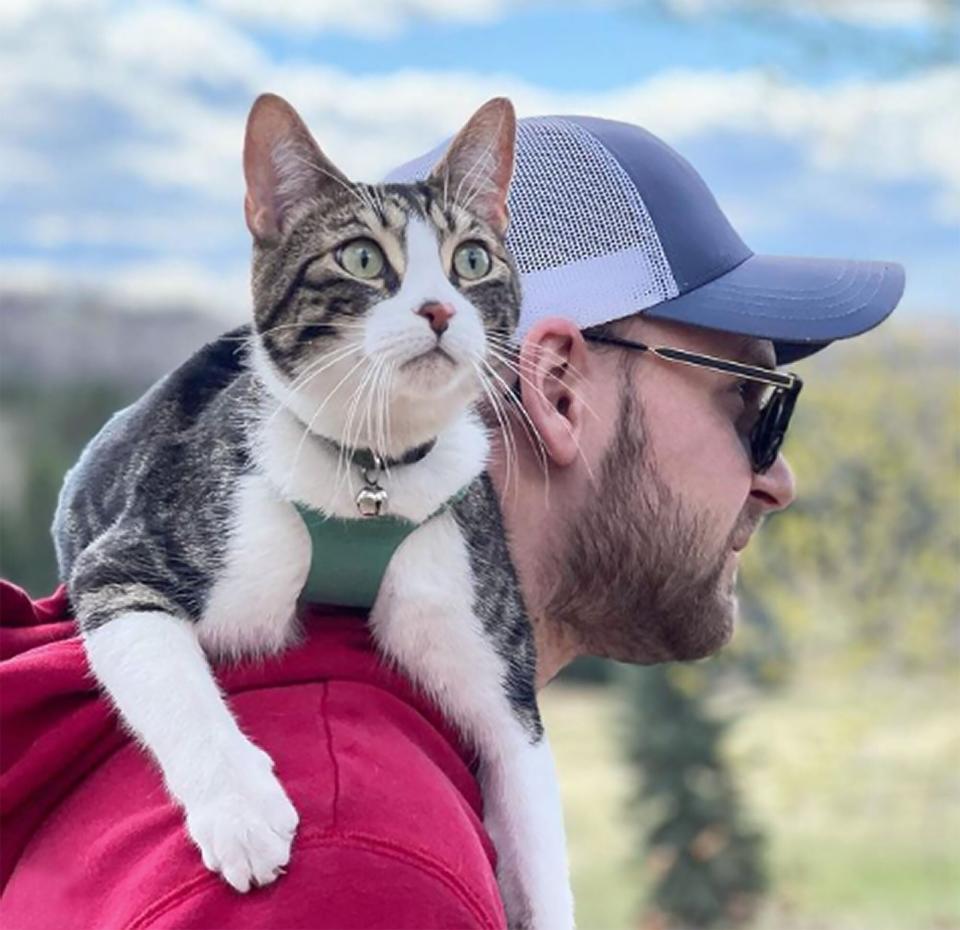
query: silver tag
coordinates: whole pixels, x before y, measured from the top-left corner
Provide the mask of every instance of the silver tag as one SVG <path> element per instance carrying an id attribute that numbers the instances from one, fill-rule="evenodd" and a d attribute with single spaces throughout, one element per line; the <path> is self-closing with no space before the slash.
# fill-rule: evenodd
<path id="1" fill-rule="evenodd" d="M 365 517 L 373 517 L 380 516 L 386 506 L 388 499 L 387 491 L 378 485 L 362 487 L 356 498 L 356 505 L 361 515 Z"/>
<path id="2" fill-rule="evenodd" d="M 365 517 L 379 517 L 386 508 L 388 497 L 386 490 L 379 485 L 379 479 L 384 467 L 381 457 L 374 453 L 372 468 L 363 469 L 362 473 L 365 484 L 356 497 L 356 504 L 361 515 Z"/>

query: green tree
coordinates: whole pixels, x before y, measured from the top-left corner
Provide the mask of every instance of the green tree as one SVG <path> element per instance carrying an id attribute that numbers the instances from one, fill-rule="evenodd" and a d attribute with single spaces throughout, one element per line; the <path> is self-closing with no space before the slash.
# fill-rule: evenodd
<path id="1" fill-rule="evenodd" d="M 746 822 L 733 778 L 723 758 L 721 746 L 727 724 L 707 712 L 706 700 L 713 674 L 704 664 L 632 669 L 624 673 L 627 702 L 627 753 L 640 772 L 635 809 L 642 827 L 646 869 L 652 885 L 645 907 L 645 927 L 682 930 L 743 925 L 751 916 L 768 882 L 763 856 L 763 835 Z"/>

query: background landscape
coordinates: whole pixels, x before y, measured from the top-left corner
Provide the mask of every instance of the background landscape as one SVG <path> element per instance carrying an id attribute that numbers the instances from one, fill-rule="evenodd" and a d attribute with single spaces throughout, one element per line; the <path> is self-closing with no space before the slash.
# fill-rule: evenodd
<path id="1" fill-rule="evenodd" d="M 651 0 L 561 3 L 417 0 L 260 5 L 248 0 L 137 2 L 20 0 L 0 6 L 0 192 L 0 573 L 40 596 L 57 584 L 49 527 L 63 473 L 107 417 L 211 336 L 246 319 L 248 241 L 242 218 L 241 146 L 245 115 L 256 93 L 273 89 L 297 105 L 327 153 L 351 176 L 372 180 L 437 143 L 490 95 L 509 94 L 522 114 L 583 112 L 640 122 L 692 160 L 750 246 L 761 252 L 893 259 L 907 265 L 908 292 L 892 320 L 873 333 L 797 364 L 806 384 L 787 449 L 798 478 L 799 500 L 754 539 L 741 568 L 743 618 L 733 647 L 709 662 L 648 670 L 584 661 L 544 694 L 544 711 L 561 772 L 581 930 L 731 926 L 776 930 L 947 930 L 960 927 L 960 294 L 960 77 L 957 3 L 942 0 Z"/>

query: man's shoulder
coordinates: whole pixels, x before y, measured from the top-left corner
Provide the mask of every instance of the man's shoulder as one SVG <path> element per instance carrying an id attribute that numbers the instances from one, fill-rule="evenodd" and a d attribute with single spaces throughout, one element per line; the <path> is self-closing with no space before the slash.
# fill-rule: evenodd
<path id="1" fill-rule="evenodd" d="M 466 838 L 477 844 L 488 869 L 495 865 L 495 854 L 482 824 L 482 796 L 468 753 L 448 725 L 434 715 L 425 716 L 423 708 L 407 702 L 405 696 L 369 682 L 333 680 L 324 683 L 319 722 L 329 761 L 332 791 L 329 813 L 330 826 L 340 831 L 367 830 L 442 851 L 454 842 L 459 849 Z"/>
<path id="2" fill-rule="evenodd" d="M 322 634 L 312 632 L 327 644 L 323 673 L 291 690 L 285 687 L 233 692 L 230 699 L 246 732 L 273 757 L 278 775 L 302 817 L 287 877 L 277 882 L 279 888 L 302 867 L 323 878 L 326 887 L 351 888 L 364 898 L 363 908 L 386 908 L 391 920 L 370 926 L 403 926 L 406 917 L 423 926 L 452 926 L 501 927 L 504 922 L 497 884 L 495 851 L 483 826 L 482 797 L 473 767 L 474 755 L 436 708 L 400 674 L 367 651 L 357 627 L 349 624 L 335 637 L 328 617 Z"/>
<path id="3" fill-rule="evenodd" d="M 495 874 L 495 854 L 482 822 L 482 799 L 469 756 L 447 723 L 406 685 L 378 675 L 357 675 L 347 678 L 334 675 L 295 687 L 235 693 L 230 697 L 244 730 L 275 760 L 276 771 L 301 817 L 288 871 L 269 892 L 290 901 L 281 911 L 292 927 L 309 915 L 309 926 L 432 927 L 502 928 L 504 920 Z M 217 912 L 201 913 L 207 902 L 195 901 L 175 919 L 188 924 L 217 916 Z M 312 902 L 310 914 L 300 914 L 304 895 Z M 214 908 L 224 889 L 210 889 Z"/>

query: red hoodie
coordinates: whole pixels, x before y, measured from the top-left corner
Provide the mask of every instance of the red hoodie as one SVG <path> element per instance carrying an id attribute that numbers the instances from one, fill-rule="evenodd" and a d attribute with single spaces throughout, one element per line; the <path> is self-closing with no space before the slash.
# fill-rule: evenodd
<path id="1" fill-rule="evenodd" d="M 275 759 L 277 773 L 302 818 L 286 874 L 268 887 L 241 896 L 204 868 L 151 759 L 118 728 L 117 719 L 90 676 L 63 590 L 34 603 L 19 589 L 0 580 L 0 814 L 2 818 L 0 924 L 7 930 L 143 930 L 147 928 L 392 928 L 478 928 L 502 930 L 505 920 L 495 881 L 495 854 L 482 825 L 482 804 L 469 753 L 434 707 L 376 657 L 362 613 L 312 608 L 306 618 L 304 643 L 273 659 L 215 670 L 243 730 Z"/>

